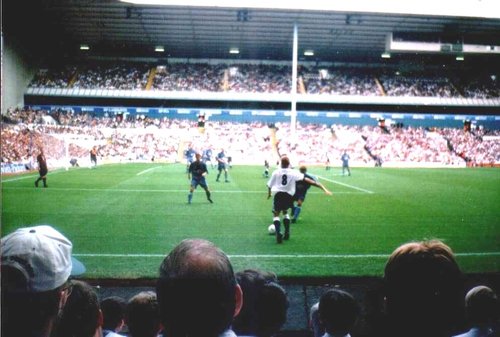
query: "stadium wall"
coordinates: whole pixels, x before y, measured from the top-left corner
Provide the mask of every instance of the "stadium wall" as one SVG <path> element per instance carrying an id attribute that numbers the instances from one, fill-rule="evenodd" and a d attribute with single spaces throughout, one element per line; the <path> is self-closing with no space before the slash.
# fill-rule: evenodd
<path id="1" fill-rule="evenodd" d="M 1 101 L 1 113 L 4 114 L 8 108 L 15 107 L 22 107 L 23 103 L 23 95 L 26 88 L 38 69 L 33 67 L 32 63 L 24 50 L 18 46 L 15 40 L 4 38 L 3 33 L 2 35 L 1 41 L 2 59 Z M 3 85 L 7 83 L 10 85 Z"/>
<path id="2" fill-rule="evenodd" d="M 330 125 L 334 124 L 351 125 L 376 125 L 380 119 L 385 119 L 385 124 L 389 126 L 393 123 L 401 123 L 406 126 L 421 127 L 437 127 L 462 128 L 466 120 L 470 121 L 473 126 L 481 125 L 492 130 L 500 130 L 500 115 L 482 114 L 456 114 L 451 111 L 447 114 L 437 113 L 423 113 L 417 109 L 412 112 L 375 112 L 368 110 L 354 112 L 347 110 L 315 111 L 297 111 L 297 122 L 304 123 L 323 124 Z M 87 113 L 97 116 L 108 116 L 122 114 L 133 116 L 143 116 L 153 118 L 186 119 L 196 122 L 200 114 L 204 114 L 206 122 L 215 121 L 221 121 L 247 123 L 258 121 L 269 124 L 291 122 L 291 111 L 282 109 L 259 109 L 199 108 L 195 107 L 191 108 L 136 107 L 124 106 L 92 106 L 70 105 L 27 105 L 26 108 L 49 111 L 61 109 L 78 113 Z"/>

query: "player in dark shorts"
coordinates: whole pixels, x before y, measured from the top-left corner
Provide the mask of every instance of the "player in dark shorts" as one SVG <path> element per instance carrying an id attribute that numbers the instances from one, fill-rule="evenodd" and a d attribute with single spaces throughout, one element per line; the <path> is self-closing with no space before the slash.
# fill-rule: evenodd
<path id="1" fill-rule="evenodd" d="M 351 173 L 349 165 L 349 160 L 350 158 L 349 153 L 348 155 L 346 151 L 344 151 L 341 157 L 342 165 L 342 174 L 344 177 L 346 170 L 349 176 L 351 176 Z"/>
<path id="2" fill-rule="evenodd" d="M 90 151 L 90 158 L 91 164 L 92 166 L 92 163 L 95 168 L 97 165 L 97 156 L 98 150 L 96 146 L 94 146 Z"/>
<path id="3" fill-rule="evenodd" d="M 43 149 L 40 149 L 40 152 L 38 156 L 37 155 L 37 159 L 39 170 L 39 177 L 35 182 L 35 187 L 38 187 L 40 180 L 42 180 L 44 188 L 48 187 L 47 184 L 47 180 L 46 175 L 47 177 L 48 169 L 47 164 Z"/>
<path id="4" fill-rule="evenodd" d="M 268 161 L 267 158 L 264 162 L 264 168 L 263 177 L 265 178 L 269 178 L 269 174 L 270 166 Z"/>
<path id="5" fill-rule="evenodd" d="M 326 189 L 312 176 L 307 173 L 307 169 L 305 166 L 301 166 L 299 169 L 300 172 L 304 174 L 305 177 L 316 183 L 312 184 L 307 180 L 296 181 L 296 186 L 295 193 L 293 197 L 292 216 L 291 222 L 295 224 L 301 211 L 301 208 L 306 196 L 307 192 L 311 186 L 315 186 L 320 188 L 326 192 Z"/>
<path id="6" fill-rule="evenodd" d="M 229 182 L 228 177 L 227 166 L 228 164 L 226 155 L 223 148 L 220 150 L 222 151 L 217 154 L 216 159 L 218 163 L 218 174 L 216 180 L 218 182 L 222 172 L 224 172 L 224 174 L 225 182 Z"/>
<path id="7" fill-rule="evenodd" d="M 207 169 L 206 164 L 201 161 L 201 156 L 198 152 L 195 155 L 195 160 L 190 165 L 188 171 L 188 177 L 191 181 L 190 190 L 188 196 L 188 203 L 191 204 L 194 190 L 196 189 L 198 185 L 202 187 L 206 191 L 207 200 L 211 203 L 213 203 L 211 196 L 205 177 L 208 173 Z"/>

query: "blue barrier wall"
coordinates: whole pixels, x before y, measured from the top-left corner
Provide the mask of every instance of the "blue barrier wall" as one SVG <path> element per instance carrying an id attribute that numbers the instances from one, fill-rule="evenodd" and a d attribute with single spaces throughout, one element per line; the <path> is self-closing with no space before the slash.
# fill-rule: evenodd
<path id="1" fill-rule="evenodd" d="M 463 127 L 464 120 L 469 120 L 472 124 L 481 125 L 489 129 L 500 130 L 500 115 L 444 114 L 419 113 L 417 110 L 415 113 L 373 112 L 314 111 L 297 111 L 297 121 L 303 123 L 357 125 L 372 125 L 377 123 L 378 119 L 384 119 L 388 122 L 401 123 L 407 126 L 436 127 L 447 127 L 458 128 Z M 282 110 L 222 109 L 172 108 L 128 107 L 83 106 L 33 105 L 26 107 L 37 110 L 71 110 L 77 113 L 85 112 L 97 116 L 121 114 L 128 114 L 132 116 L 142 115 L 152 118 L 164 118 L 197 120 L 200 114 L 205 114 L 207 121 L 223 121 L 246 122 L 258 121 L 266 123 L 290 122 L 290 111 Z"/>

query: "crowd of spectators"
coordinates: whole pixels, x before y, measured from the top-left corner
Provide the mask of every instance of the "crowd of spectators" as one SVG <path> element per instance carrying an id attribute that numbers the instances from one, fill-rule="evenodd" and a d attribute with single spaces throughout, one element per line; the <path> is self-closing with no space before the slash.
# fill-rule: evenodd
<path id="1" fill-rule="evenodd" d="M 203 63 L 197 64 L 174 63 L 164 66 L 156 67 L 155 75 L 152 86 L 152 90 L 172 91 L 191 91 L 214 92 L 222 91 L 224 78 L 224 67 L 220 65 L 211 65 Z"/>
<path id="2" fill-rule="evenodd" d="M 366 69 L 352 68 L 314 68 L 302 67 L 301 73 L 307 93 L 314 94 L 348 95 L 371 96 L 381 96 L 382 92 L 377 85 L 375 74 Z"/>
<path id="3" fill-rule="evenodd" d="M 235 337 L 239 336 L 272 337 L 280 332 L 288 317 L 289 296 L 273 272 L 255 269 L 251 269 L 235 272 L 229 258 L 222 249 L 206 239 L 183 239 L 165 256 L 158 269 L 156 285 L 153 289 L 140 291 L 127 299 L 117 296 L 100 299 L 96 289 L 83 279 L 86 267 L 72 256 L 73 243 L 60 232 L 48 224 L 22 227 L 2 238 L 2 287 L 2 336 L 9 337 L 51 336 L 72 337 Z M 468 292 L 466 282 L 452 249 L 442 240 L 430 240 L 405 242 L 396 247 L 385 263 L 376 317 L 378 324 L 371 326 L 360 321 L 362 316 L 367 322 L 374 318 L 366 315 L 361 298 L 337 287 L 327 288 L 312 308 L 310 326 L 314 337 L 353 336 L 426 337 L 478 336 L 485 337 L 496 336 L 499 328 L 499 301 L 494 289 L 482 284 L 474 284 Z"/>
<path id="4" fill-rule="evenodd" d="M 151 161 L 170 162 L 179 162 L 183 160 L 184 149 L 191 148 L 200 153 L 209 148 L 213 150 L 224 148 L 235 164 L 259 164 L 267 160 L 272 163 L 276 159 L 277 153 L 289 155 L 293 163 L 315 165 L 338 161 L 344 151 L 349 152 L 353 166 L 372 166 L 378 163 L 391 163 L 395 165 L 407 163 L 429 163 L 435 166 L 491 165 L 500 163 L 500 132 L 476 128 L 465 130 L 461 128 L 385 127 L 376 124 L 360 126 L 313 124 L 297 123 L 293 135 L 289 123 L 275 123 L 272 127 L 262 122 L 241 123 L 235 122 L 208 121 L 203 132 L 198 129 L 196 122 L 186 119 L 152 118 L 139 115 L 104 115 L 100 117 L 87 113 L 77 113 L 59 110 L 50 112 L 21 109 L 14 109 L 4 116 L 2 126 L 2 164 L 22 163 L 28 168 L 33 167 L 33 157 L 37 148 L 43 145 L 50 166 L 66 167 L 72 157 L 83 163 L 87 161 L 90 148 L 97 145 L 103 162 Z"/>
<path id="5" fill-rule="evenodd" d="M 98 63 L 42 69 L 35 76 L 29 86 L 35 87 L 133 90 L 227 92 L 250 93 L 291 93 L 292 70 L 290 66 L 281 64 L 169 63 L 162 65 L 143 63 L 122 63 Z M 495 74 L 473 74 L 469 72 L 447 73 L 429 70 L 397 71 L 393 69 L 372 67 L 327 67 L 300 65 L 298 75 L 298 93 L 308 94 L 374 96 L 459 98 L 500 98 L 500 85 Z M 148 87 L 150 75 L 152 79 Z"/>
<path id="6" fill-rule="evenodd" d="M 227 91 L 231 92 L 248 93 L 291 93 L 291 67 L 287 66 L 261 65 L 234 65 L 229 68 L 228 85 Z"/>
<path id="7" fill-rule="evenodd" d="M 429 97 L 438 97 L 443 98 L 462 97 L 462 96 L 450 79 L 445 73 L 428 70 L 426 71 L 390 72 L 385 71 L 378 77 L 386 95 L 391 96 Z"/>
<path id="8" fill-rule="evenodd" d="M 79 68 L 74 82 L 70 87 L 77 89 L 99 89 L 122 90 L 141 90 L 145 89 L 148 79 L 150 68 L 149 64 L 112 64 L 108 65 L 94 64 L 90 64 L 83 67 Z"/>

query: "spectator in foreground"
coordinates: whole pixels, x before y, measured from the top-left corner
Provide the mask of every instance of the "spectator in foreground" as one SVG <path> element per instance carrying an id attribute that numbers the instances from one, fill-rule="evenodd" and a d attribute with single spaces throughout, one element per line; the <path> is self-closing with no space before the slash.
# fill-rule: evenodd
<path id="1" fill-rule="evenodd" d="M 47 225 L 21 228 L 1 239 L 1 291 L 2 295 L 1 326 L 3 337 L 49 337 L 53 330 L 59 311 L 65 306 L 71 290 L 68 279 L 72 275 L 82 274 L 85 270 L 84 266 L 78 261 L 71 258 L 72 248 L 72 242 L 52 227 Z"/>
<path id="2" fill-rule="evenodd" d="M 137 294 L 130 299 L 127 305 L 126 312 L 126 319 L 130 337 L 157 337 L 162 328 L 159 313 L 159 308 L 156 293 L 149 291 L 144 291 Z"/>
<path id="3" fill-rule="evenodd" d="M 310 313 L 311 325 L 315 337 L 329 337 L 333 336 L 338 337 L 349 337 L 360 314 L 360 307 L 352 295 L 344 290 L 333 288 L 327 291 L 320 297 L 320 301 L 311 307 Z"/>
<path id="4" fill-rule="evenodd" d="M 55 337 L 102 337 L 102 315 L 97 294 L 93 287 L 84 281 L 73 280 L 71 283 L 71 291 L 66 304 L 60 315 L 59 321 L 57 325 Z"/>
<path id="5" fill-rule="evenodd" d="M 496 293 L 490 288 L 486 286 L 476 286 L 469 291 L 465 297 L 466 315 L 470 329 L 468 332 L 461 334 L 455 337 L 489 337 L 498 336 L 498 329 L 500 314 L 499 302 Z"/>
<path id="6" fill-rule="evenodd" d="M 119 296 L 110 296 L 102 300 L 100 304 L 103 315 L 103 337 L 123 337 L 119 333 L 123 328 L 125 324 L 125 312 L 127 304 L 126 300 Z"/>
<path id="7" fill-rule="evenodd" d="M 384 288 L 385 300 L 388 322 L 387 336 L 426 337 L 450 337 L 459 330 L 464 319 L 464 305 L 463 276 L 450 247 L 438 240 L 427 241 L 406 243 L 398 247 L 391 255 L 385 266 L 384 279 Z"/>
<path id="8" fill-rule="evenodd" d="M 160 315 L 164 329 L 165 336 L 172 337 L 216 337 L 220 336 L 229 337 L 235 337 L 234 333 L 230 328 L 234 317 L 239 313 L 242 306 L 242 290 L 236 281 L 232 266 L 226 254 L 212 243 L 202 239 L 186 239 L 177 245 L 164 259 L 159 269 L 159 279 L 157 283 L 157 293 L 160 309 Z"/>
<path id="9" fill-rule="evenodd" d="M 352 295 L 345 291 L 338 289 L 330 289 L 321 296 L 319 303 L 319 318 L 326 331 L 323 337 L 338 336 L 350 337 L 350 334 L 357 320 L 360 310 L 358 304 Z"/>
<path id="10" fill-rule="evenodd" d="M 245 336 L 268 337 L 275 335 L 281 328 L 286 321 L 288 305 L 288 299 L 285 290 L 279 285 L 277 277 L 274 273 L 250 269 L 235 273 L 237 280 L 243 292 L 243 305 L 241 311 L 235 318 L 232 327 L 235 333 L 239 336 Z"/>

